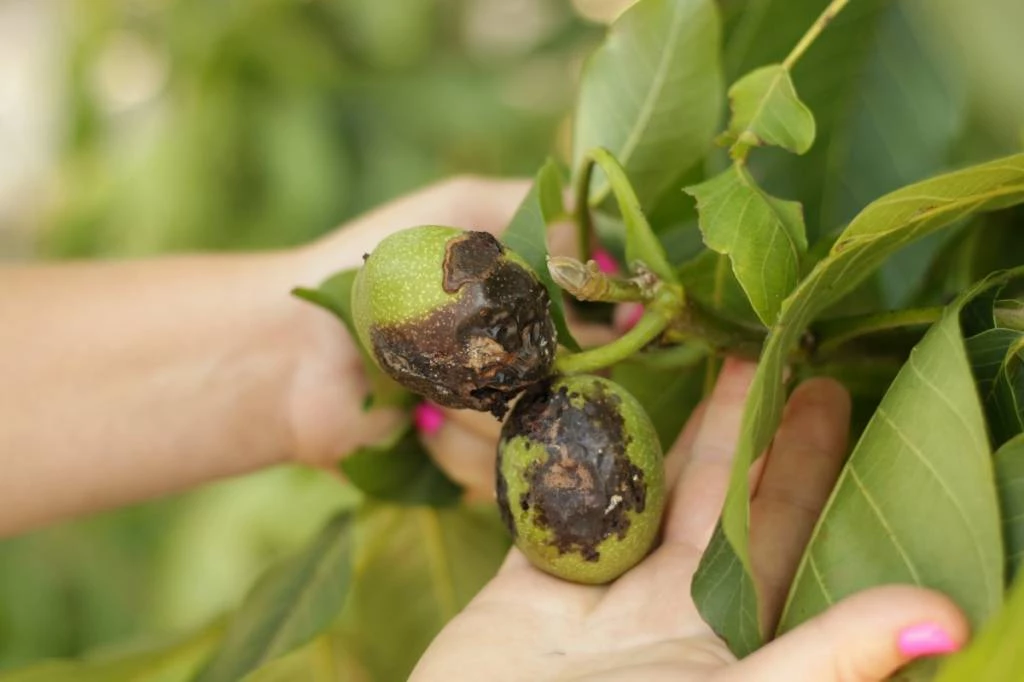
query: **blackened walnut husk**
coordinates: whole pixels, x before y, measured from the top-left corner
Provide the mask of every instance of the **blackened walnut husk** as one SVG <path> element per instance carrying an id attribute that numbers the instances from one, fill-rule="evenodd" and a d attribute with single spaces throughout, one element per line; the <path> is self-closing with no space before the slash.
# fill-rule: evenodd
<path id="1" fill-rule="evenodd" d="M 549 310 L 550 300 L 547 292 L 533 273 L 508 256 L 502 244 L 489 233 L 467 232 L 448 241 L 440 274 L 444 290 L 452 295 L 452 302 L 438 307 L 427 316 L 407 324 L 372 326 L 369 334 L 380 367 L 404 386 L 444 406 L 489 411 L 501 419 L 507 410 L 507 403 L 527 387 L 550 375 L 556 349 L 555 332 Z"/>
<path id="2" fill-rule="evenodd" d="M 633 439 L 625 428 L 620 397 L 606 390 L 604 383 L 594 380 L 580 405 L 573 405 L 581 396 L 565 385 L 554 387 L 549 383 L 541 384 L 524 394 L 502 429 L 503 445 L 518 436 L 527 439 L 526 448 L 542 448 L 548 457 L 534 457 L 523 473 L 527 487 L 512 510 L 508 494 L 508 483 L 503 475 L 505 448 L 499 448 L 497 492 L 501 516 L 515 538 L 518 533 L 514 517 L 528 517 L 539 529 L 550 531 L 550 542 L 561 554 L 578 553 L 584 561 L 596 562 L 601 559 L 598 546 L 609 537 L 624 538 L 631 527 L 630 512 L 643 513 L 647 500 L 645 473 L 631 461 L 628 450 Z"/>

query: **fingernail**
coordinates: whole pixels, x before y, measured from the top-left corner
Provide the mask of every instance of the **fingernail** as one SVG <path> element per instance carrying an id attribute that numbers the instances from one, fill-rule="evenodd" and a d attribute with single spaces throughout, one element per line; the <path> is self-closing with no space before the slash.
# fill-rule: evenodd
<path id="1" fill-rule="evenodd" d="M 644 307 L 640 304 L 623 304 L 627 309 L 622 318 L 621 325 L 623 331 L 628 331 L 635 327 L 643 316 L 645 311 Z"/>
<path id="2" fill-rule="evenodd" d="M 613 274 L 618 272 L 618 265 L 615 259 L 609 252 L 602 248 L 598 247 L 592 251 L 591 257 L 597 264 L 601 272 L 607 274 Z"/>
<path id="3" fill-rule="evenodd" d="M 444 413 L 440 407 L 433 403 L 429 402 L 420 402 L 414 409 L 413 417 L 416 429 L 422 434 L 429 436 L 435 434 L 442 426 L 446 418 Z"/>
<path id="4" fill-rule="evenodd" d="M 921 623 L 904 629 L 899 635 L 898 644 L 900 651 L 906 656 L 913 658 L 954 652 L 961 646 L 950 636 L 942 626 L 934 623 Z"/>

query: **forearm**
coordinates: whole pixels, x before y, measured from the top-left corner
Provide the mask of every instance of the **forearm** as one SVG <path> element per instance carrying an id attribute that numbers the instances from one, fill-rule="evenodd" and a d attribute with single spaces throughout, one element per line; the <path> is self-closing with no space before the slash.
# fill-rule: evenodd
<path id="1" fill-rule="evenodd" d="M 287 295 L 298 276 L 292 256 L 273 255 L 187 257 L 113 264 L 82 264 L 0 269 L 0 535 L 16 532 L 62 517 L 176 491 L 197 483 L 283 461 L 294 447 L 288 404 L 290 387 L 313 327 L 322 323 L 310 309 Z"/>

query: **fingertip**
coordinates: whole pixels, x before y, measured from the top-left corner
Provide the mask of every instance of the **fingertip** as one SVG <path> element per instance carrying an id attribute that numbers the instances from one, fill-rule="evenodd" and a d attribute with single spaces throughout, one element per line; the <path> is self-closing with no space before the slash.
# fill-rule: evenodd
<path id="1" fill-rule="evenodd" d="M 719 376 L 732 377 L 739 379 L 744 379 L 748 381 L 752 378 L 757 368 L 757 362 L 736 356 L 726 356 Z"/>
<path id="2" fill-rule="evenodd" d="M 472 501 L 490 501 L 494 499 L 496 449 L 493 442 L 482 438 L 450 420 L 446 420 L 437 431 L 431 435 L 421 434 L 420 440 L 434 461 L 449 478 L 464 488 L 466 499 Z"/>
<path id="3" fill-rule="evenodd" d="M 831 377 L 813 377 L 802 382 L 793 392 L 789 400 L 790 405 L 799 409 L 806 407 L 824 407 L 831 411 L 849 412 L 851 408 L 851 397 L 846 387 L 839 381 Z"/>
<path id="4" fill-rule="evenodd" d="M 911 661 L 923 657 L 950 653 L 963 647 L 969 637 L 969 627 L 965 616 L 949 598 L 939 592 L 915 586 L 889 585 L 868 589 L 841 600 L 827 611 L 796 627 L 746 659 L 740 667 L 746 673 L 769 682 L 796 679 L 812 679 L 828 681 L 876 682 L 887 678 L 894 672 Z"/>

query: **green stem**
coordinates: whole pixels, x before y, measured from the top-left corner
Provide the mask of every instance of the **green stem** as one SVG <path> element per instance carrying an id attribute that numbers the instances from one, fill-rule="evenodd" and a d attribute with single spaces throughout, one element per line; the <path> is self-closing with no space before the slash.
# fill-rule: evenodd
<path id="1" fill-rule="evenodd" d="M 849 0 L 833 0 L 819 16 L 784 60 L 782 66 L 789 71 L 832 20 L 848 4 Z"/>
<path id="2" fill-rule="evenodd" d="M 622 166 L 608 150 L 598 147 L 589 151 L 583 160 L 583 169 L 580 175 L 581 181 L 577 188 L 577 199 L 583 201 L 583 206 L 587 205 L 590 178 L 595 164 L 603 171 L 618 205 L 626 230 L 626 267 L 632 269 L 638 261 L 665 282 L 678 283 L 677 275 L 669 263 L 664 249 L 643 213 L 639 200 Z M 585 223 L 580 219 L 579 224 L 590 229 L 589 213 Z"/>
<path id="3" fill-rule="evenodd" d="M 576 180 L 575 195 L 575 205 L 579 258 L 589 258 L 591 254 L 591 246 L 590 242 L 593 229 L 591 209 L 589 203 L 589 194 L 594 164 L 586 159 Z"/>
<path id="4" fill-rule="evenodd" d="M 664 336 L 665 341 L 672 343 L 697 343 L 718 352 L 724 352 L 752 359 L 758 359 L 767 332 L 764 328 L 747 326 L 724 319 L 716 315 L 692 298 L 688 298 L 685 307 L 672 321 Z"/>
<path id="5" fill-rule="evenodd" d="M 625 279 L 602 272 L 596 262 L 591 260 L 585 264 L 574 258 L 558 256 L 549 256 L 547 262 L 549 272 L 556 284 L 562 289 L 578 300 L 585 301 L 616 302 L 636 302 L 652 300 L 654 296 L 653 288 L 642 285 L 642 278 Z"/>
<path id="6" fill-rule="evenodd" d="M 933 308 L 912 309 L 824 320 L 815 325 L 813 331 L 815 339 L 815 355 L 825 355 L 855 339 L 878 332 L 910 327 L 931 325 L 940 319 L 944 308 L 935 307 Z"/>
<path id="7" fill-rule="evenodd" d="M 574 374 L 592 372 L 615 364 L 628 358 L 659 337 L 669 324 L 670 316 L 658 309 L 650 308 L 634 327 L 621 337 L 606 345 L 578 353 L 566 354 L 556 359 L 555 366 L 556 371 L 562 374 Z"/>

